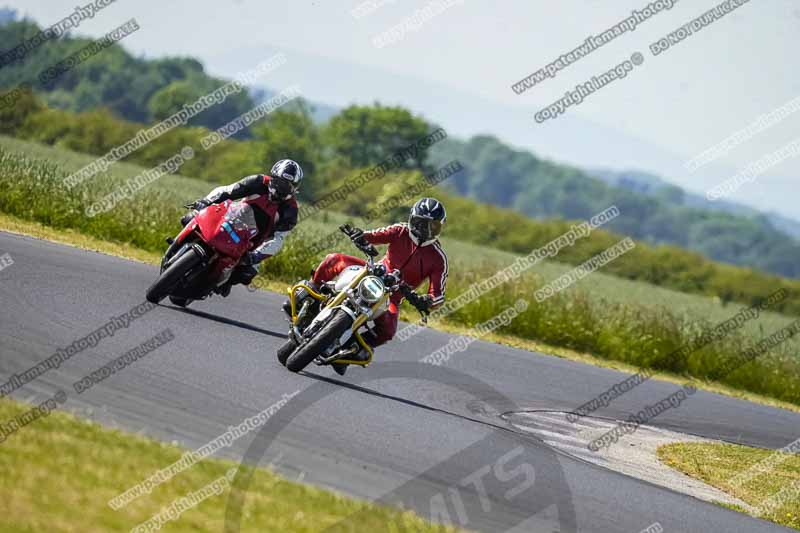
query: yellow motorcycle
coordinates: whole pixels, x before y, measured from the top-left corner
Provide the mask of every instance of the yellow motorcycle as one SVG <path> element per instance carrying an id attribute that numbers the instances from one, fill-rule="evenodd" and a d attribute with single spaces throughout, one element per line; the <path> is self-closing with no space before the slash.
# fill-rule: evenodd
<path id="1" fill-rule="evenodd" d="M 288 341 L 276 351 L 279 362 L 292 372 L 299 372 L 312 362 L 318 365 L 328 365 L 336 363 L 366 366 L 372 361 L 373 351 L 361 334 L 368 322 L 375 319 L 388 309 L 392 293 L 400 291 L 408 302 L 419 311 L 424 323 L 427 319 L 428 311 L 426 303 L 413 289 L 402 281 L 398 269 L 388 273 L 386 266 L 373 260 L 380 254 L 373 245 L 353 243 L 368 258 L 365 266 L 354 265 L 345 269 L 334 279 L 324 285 L 318 292 L 304 282 L 299 282 L 288 289 L 291 313 Z M 366 360 L 347 359 L 363 349 L 369 354 Z M 353 237 L 353 228 L 343 224 L 339 229 L 349 237 Z"/>

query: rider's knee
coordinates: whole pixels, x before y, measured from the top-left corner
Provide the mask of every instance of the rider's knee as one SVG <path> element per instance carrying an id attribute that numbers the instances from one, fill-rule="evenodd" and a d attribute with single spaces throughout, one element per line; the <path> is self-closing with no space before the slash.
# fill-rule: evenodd
<path id="1" fill-rule="evenodd" d="M 337 268 L 340 258 L 340 254 L 332 253 L 325 256 L 325 257 L 314 271 L 313 277 L 313 281 L 318 284 L 323 282 L 328 281 L 338 273 Z"/>
<path id="2" fill-rule="evenodd" d="M 243 276 L 245 280 L 245 284 L 249 284 L 258 274 L 258 269 L 255 265 L 251 265 L 244 271 Z"/>
<path id="3" fill-rule="evenodd" d="M 397 329 L 397 321 L 389 321 L 382 329 L 382 336 L 387 341 L 391 340 L 395 336 Z"/>
<path id="4" fill-rule="evenodd" d="M 236 269 L 233 275 L 234 279 L 234 283 L 237 283 L 245 285 L 249 285 L 258 273 L 258 269 L 252 265 L 247 265 Z"/>
<path id="5" fill-rule="evenodd" d="M 382 345 L 392 340 L 395 335 L 397 328 L 397 323 L 394 321 L 382 321 L 375 324 L 374 333 L 368 342 L 374 347 Z"/>

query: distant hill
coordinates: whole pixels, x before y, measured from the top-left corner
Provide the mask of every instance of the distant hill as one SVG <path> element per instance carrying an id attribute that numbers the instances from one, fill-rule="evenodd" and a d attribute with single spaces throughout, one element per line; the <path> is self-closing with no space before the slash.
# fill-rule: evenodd
<path id="1" fill-rule="evenodd" d="M 448 183 L 455 193 L 498 206 L 512 208 L 529 216 L 540 218 L 586 219 L 613 204 L 619 207 L 623 215 L 609 225 L 614 231 L 656 244 L 672 244 L 695 251 L 716 260 L 796 278 L 800 276 L 800 243 L 779 228 L 785 226 L 792 227 L 792 221 L 779 221 L 754 210 L 709 208 L 703 201 L 653 175 L 637 173 L 588 172 L 578 168 L 542 159 L 527 151 L 512 148 L 491 135 L 474 136 L 467 141 L 448 139 L 433 146 L 430 152 L 433 165 L 440 165 L 453 159 L 459 159 L 466 168 Z"/>
<path id="2" fill-rule="evenodd" d="M 309 101 L 303 99 L 304 104 L 308 107 L 312 121 L 317 124 L 323 124 L 339 113 L 340 108 L 328 105 L 324 103 Z M 250 91 L 251 96 L 257 105 L 267 101 L 278 93 L 266 88 L 256 88 Z M 286 109 L 292 109 L 294 102 L 287 105 Z"/>
<path id="3" fill-rule="evenodd" d="M 776 229 L 789 235 L 796 239 L 800 239 L 800 221 L 772 212 L 761 212 L 753 208 L 736 203 L 722 200 L 711 202 L 701 195 L 688 192 L 652 174 L 634 170 L 618 171 L 607 169 L 601 169 L 588 172 L 593 177 L 598 178 L 610 185 L 653 196 L 663 195 L 667 191 L 671 191 L 675 198 L 682 197 L 682 205 L 693 208 L 706 209 L 724 212 L 739 216 L 753 217 L 762 214 Z M 677 193 L 679 189 L 683 194 Z"/>
<path id="4" fill-rule="evenodd" d="M 70 36 L 62 36 L 28 52 L 23 59 L 0 67 L 0 88 L 9 90 L 26 81 L 34 86 L 36 93 L 52 107 L 79 112 L 93 110 L 102 107 L 127 120 L 144 123 L 160 120 L 180 110 L 184 103 L 190 103 L 224 85 L 227 81 L 209 76 L 200 62 L 192 58 L 169 58 L 152 60 L 133 56 L 119 44 L 108 47 L 80 65 L 64 73 L 44 87 L 37 81 L 41 72 L 91 43 L 92 39 Z M 244 91 L 237 94 L 231 94 L 222 102 L 200 113 L 189 121 L 191 125 L 217 128 L 255 105 L 249 94 Z M 29 20 L 10 21 L 0 26 L 0 50 L 6 51 L 37 34 L 42 28 Z M 247 137 L 250 132 L 244 131 L 236 136 Z"/>
<path id="5" fill-rule="evenodd" d="M 90 59 L 78 68 L 68 72 L 44 88 L 35 83 L 37 94 L 53 107 L 79 112 L 105 107 L 123 119 L 146 123 L 164 118 L 179 110 L 184 101 L 189 103 L 223 85 L 227 80 L 215 78 L 206 73 L 202 64 L 193 58 L 181 58 L 147 59 L 134 57 L 120 45 L 115 45 Z M 0 67 L 0 88 L 9 90 L 24 80 L 35 80 L 41 71 L 88 44 L 90 40 L 79 37 L 65 36 L 32 50 L 23 61 Z M 201 113 L 189 121 L 191 125 L 216 128 L 275 95 L 274 90 L 255 88 L 227 97 L 225 101 Z M 16 11 L 5 8 L 0 10 L 0 50 L 10 50 L 24 38 L 30 38 L 41 29 L 31 21 L 18 21 Z M 308 103 L 312 118 L 317 123 L 325 122 L 339 111 L 334 107 L 319 103 Z M 250 130 L 236 134 L 236 138 L 250 138 Z M 286 109 L 296 108 L 295 104 Z"/>
<path id="6" fill-rule="evenodd" d="M 9 8 L 0 8 L 0 25 L 15 21 L 17 20 L 17 11 L 13 9 Z"/>

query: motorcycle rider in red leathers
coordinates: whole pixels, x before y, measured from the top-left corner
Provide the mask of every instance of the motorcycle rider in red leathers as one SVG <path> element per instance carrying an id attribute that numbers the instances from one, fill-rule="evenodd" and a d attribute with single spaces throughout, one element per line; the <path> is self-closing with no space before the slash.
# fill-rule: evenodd
<path id="1" fill-rule="evenodd" d="M 397 268 L 400 272 L 402 281 L 414 289 L 428 279 L 428 293 L 422 297 L 429 310 L 444 303 L 448 269 L 447 257 L 438 239 L 446 218 L 445 208 L 437 199 L 423 198 L 412 207 L 408 223 L 400 223 L 370 231 L 356 230 L 351 237 L 354 242 L 389 245 L 382 262 L 390 272 Z M 374 320 L 374 329 L 365 333 L 364 340 L 372 347 L 380 346 L 393 338 L 397 330 L 399 306 L 404 296 L 398 291 L 392 295 L 388 309 Z M 346 268 L 353 265 L 364 265 L 365 261 L 359 258 L 339 253 L 332 253 L 325 257 L 315 271 L 309 286 L 316 291 L 325 283 L 333 279 Z M 366 360 L 369 356 L 363 348 L 347 359 Z M 345 373 L 347 364 L 333 363 L 334 370 L 341 375 Z"/>

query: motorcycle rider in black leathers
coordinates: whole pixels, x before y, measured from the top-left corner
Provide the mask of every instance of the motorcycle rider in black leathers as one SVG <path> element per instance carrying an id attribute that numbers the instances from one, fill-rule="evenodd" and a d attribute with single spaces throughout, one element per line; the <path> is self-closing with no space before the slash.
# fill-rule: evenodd
<path id="1" fill-rule="evenodd" d="M 233 184 L 215 188 L 205 198 L 195 201 L 192 207 L 198 211 L 210 205 L 229 200 L 244 199 L 253 208 L 259 233 L 253 238 L 253 249 L 244 256 L 226 283 L 216 288 L 215 291 L 225 297 L 229 295 L 232 285 L 237 284 L 249 285 L 258 272 L 258 265 L 264 260 L 279 253 L 288 234 L 296 225 L 298 217 L 298 205 L 295 198 L 304 173 L 298 163 L 290 159 L 284 159 L 275 163 L 267 175 L 259 174 L 248 176 Z M 195 213 L 189 213 L 180 220 L 184 226 L 190 222 Z"/>

